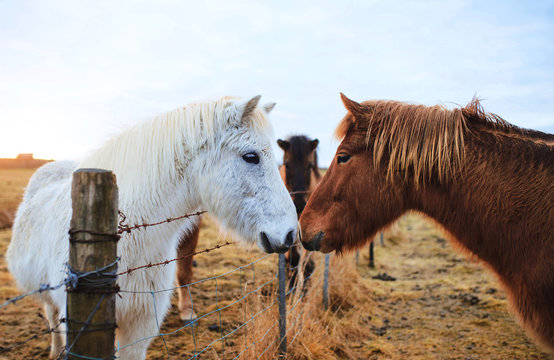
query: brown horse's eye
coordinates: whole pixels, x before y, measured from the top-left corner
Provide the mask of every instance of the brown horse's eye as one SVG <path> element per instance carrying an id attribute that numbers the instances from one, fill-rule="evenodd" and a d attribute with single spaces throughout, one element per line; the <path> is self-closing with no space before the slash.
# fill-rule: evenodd
<path id="1" fill-rule="evenodd" d="M 313 168 L 313 164 L 311 163 L 307 165 L 307 169 L 310 170 Z"/>
<path id="2" fill-rule="evenodd" d="M 252 153 L 248 153 L 242 156 L 242 159 L 248 163 L 257 164 L 259 163 L 259 157 L 256 153 L 250 152 Z"/>
<path id="3" fill-rule="evenodd" d="M 337 157 L 337 162 L 338 164 L 345 163 L 350 159 L 351 155 L 343 153 L 339 153 Z"/>

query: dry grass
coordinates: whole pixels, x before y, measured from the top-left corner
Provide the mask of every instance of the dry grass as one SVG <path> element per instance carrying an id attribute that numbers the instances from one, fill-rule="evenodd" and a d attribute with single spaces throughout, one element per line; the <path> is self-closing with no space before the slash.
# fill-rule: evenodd
<path id="1" fill-rule="evenodd" d="M 451 249 L 438 230 L 418 216 L 407 215 L 385 234 L 385 246 L 375 245 L 376 269 L 368 268 L 367 248 L 363 249 L 357 266 L 353 254 L 340 257 L 332 256 L 329 281 L 330 307 L 325 311 L 322 306 L 323 255 L 315 253 L 316 271 L 309 281 L 309 291 L 299 300 L 304 293 L 300 290 L 290 294 L 287 301 L 289 309 L 294 308 L 288 316 L 288 358 L 299 359 L 554 359 L 538 349 L 515 322 L 507 309 L 505 295 L 495 278 L 479 264 L 470 262 Z M 161 329 L 162 333 L 175 333 L 153 341 L 148 352 L 148 359 L 185 358 L 193 356 L 195 343 L 198 351 L 214 341 L 198 358 L 203 359 L 233 358 L 241 353 L 242 360 L 254 358 L 266 349 L 263 359 L 277 358 L 276 255 L 262 261 L 214 280 L 191 286 L 195 309 L 200 316 L 223 306 L 231 306 L 203 318 L 194 329 L 183 328 L 177 312 L 176 298 Z M 0 330 L 4 335 L 0 341 L 0 346 L 8 346 L 44 330 L 46 325 L 40 314 L 40 306 L 31 299 L 26 299 L 0 310 Z M 196 257 L 195 279 L 202 279 L 225 273 L 260 258 L 261 252 L 234 245 Z M 31 171 L 0 173 L 3 205 L 18 200 Z M 19 294 L 6 268 L 4 256 L 11 234 L 11 230 L 2 230 L 0 234 L 0 302 Z M 47 358 L 49 341 L 47 336 L 38 338 L 0 358 Z M 227 240 L 208 217 L 201 229 L 199 250 Z M 395 277 L 397 281 L 385 282 L 371 278 L 383 272 Z M 238 328 L 223 341 L 216 341 L 223 334 L 227 334 Z M 247 294 L 267 282 L 258 292 Z M 257 313 L 255 319 L 239 327 Z M 245 296 L 246 300 L 230 305 Z"/>
<path id="2" fill-rule="evenodd" d="M 22 198 L 23 191 L 30 177 L 35 170 L 36 169 L 4 169 L 0 168 L 0 229 L 6 228 L 11 226 L 16 209 Z"/>

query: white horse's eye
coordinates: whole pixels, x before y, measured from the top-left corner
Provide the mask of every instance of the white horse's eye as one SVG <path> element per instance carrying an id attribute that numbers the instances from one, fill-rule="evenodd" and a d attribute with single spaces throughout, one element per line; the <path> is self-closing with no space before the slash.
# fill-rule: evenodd
<path id="1" fill-rule="evenodd" d="M 258 164 L 260 159 L 259 160 L 259 156 L 256 153 L 252 152 L 250 153 L 248 153 L 242 156 L 243 160 L 247 162 L 247 163 Z"/>

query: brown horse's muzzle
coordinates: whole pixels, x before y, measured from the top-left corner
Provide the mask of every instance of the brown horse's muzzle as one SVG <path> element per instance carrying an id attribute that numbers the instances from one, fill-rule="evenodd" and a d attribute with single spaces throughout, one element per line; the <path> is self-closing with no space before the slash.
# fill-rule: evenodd
<path id="1" fill-rule="evenodd" d="M 324 232 L 320 230 L 313 238 L 308 241 L 303 241 L 305 240 L 301 239 L 302 244 L 305 249 L 311 251 L 319 251 L 321 247 L 321 243 L 323 238 L 324 238 Z"/>

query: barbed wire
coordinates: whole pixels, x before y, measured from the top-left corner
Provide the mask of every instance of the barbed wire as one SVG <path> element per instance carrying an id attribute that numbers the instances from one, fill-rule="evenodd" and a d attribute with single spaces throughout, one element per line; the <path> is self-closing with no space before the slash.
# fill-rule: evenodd
<path id="1" fill-rule="evenodd" d="M 118 351 L 134 345 L 140 342 L 153 339 L 159 337 L 164 337 L 172 335 L 190 326 L 193 330 L 195 325 L 201 320 L 213 314 L 217 313 L 243 301 L 251 295 L 258 292 L 263 288 L 276 281 L 276 271 L 268 281 L 264 282 L 253 290 L 243 295 L 239 298 L 223 306 L 204 314 L 171 332 L 160 333 L 136 340 L 132 343 L 121 346 Z M 260 262 L 269 257 L 273 254 L 267 254 L 249 263 L 233 269 L 222 274 L 202 279 L 185 285 L 154 291 L 133 291 L 123 289 L 119 291 L 122 293 L 147 294 L 153 295 L 160 292 L 173 291 L 180 288 L 188 288 L 190 297 L 190 287 L 202 283 L 209 281 L 217 281 L 217 279 L 224 277 Z M 216 339 L 210 344 L 199 351 L 196 350 L 196 340 L 193 334 L 193 339 L 195 348 L 194 353 L 197 354 L 189 359 L 193 359 L 210 347 L 218 341 L 221 341 L 221 338 Z"/>
<path id="2" fill-rule="evenodd" d="M 56 332 L 61 333 L 62 332 L 57 331 L 58 327 L 63 323 L 65 323 L 65 318 L 63 318 L 59 320 L 58 324 L 53 327 L 31 336 L 28 338 L 24 340 L 18 342 L 8 347 L 4 347 L 0 345 L 0 354 L 8 352 L 27 343 L 32 340 L 36 339 L 42 336 Z M 39 317 L 43 317 L 42 316 L 39 312 Z"/>
<path id="3" fill-rule="evenodd" d="M 118 224 L 118 234 L 127 233 L 131 233 L 131 231 L 138 229 L 150 227 L 172 222 L 178 220 L 188 218 L 195 216 L 200 216 L 208 211 L 202 210 L 194 213 L 172 218 L 171 217 L 161 221 L 153 223 L 135 224 L 131 226 L 127 224 L 124 224 L 127 218 L 125 214 L 119 209 L 118 213 L 121 219 Z"/>
<path id="4" fill-rule="evenodd" d="M 9 299 L 0 305 L 0 309 L 10 304 L 13 304 L 20 300 L 21 300 L 29 296 L 44 292 L 45 291 L 55 290 L 67 284 L 67 280 L 64 280 L 64 281 L 58 284 L 53 286 L 49 284 L 40 284 L 40 285 L 39 289 L 20 295 Z"/>
<path id="5" fill-rule="evenodd" d="M 262 261 L 273 255 L 274 254 L 265 254 L 265 255 L 245 265 L 243 265 L 228 271 L 222 274 L 209 277 L 192 282 L 191 283 L 166 289 L 151 291 L 138 291 L 122 289 L 119 290 L 120 293 L 149 294 L 153 292 L 158 293 L 172 291 L 182 288 L 187 287 L 209 281 L 226 276 L 230 274 L 245 268 Z"/>
<path id="6" fill-rule="evenodd" d="M 128 233 L 134 230 L 163 224 L 178 220 L 195 216 L 199 216 L 207 212 L 202 210 L 195 213 L 185 215 L 173 218 L 168 218 L 159 222 L 151 223 L 137 224 L 130 226 L 124 223 L 127 218 L 125 214 L 121 211 L 118 211 L 121 220 L 119 221 L 117 234 Z M 55 285 L 45 284 L 40 284 L 39 288 L 24 294 L 9 299 L 0 305 L 0 309 L 10 304 L 12 304 L 27 297 L 47 291 L 51 291 L 56 290 L 66 285 L 70 282 L 74 282 L 79 279 L 71 277 Z M 211 248 L 196 252 L 177 258 L 154 264 L 148 264 L 134 268 L 118 274 L 116 275 L 123 275 L 129 272 L 142 268 L 165 265 L 170 262 L 177 261 L 192 256 L 203 253 L 207 253 L 221 247 L 233 244 L 232 242 L 225 242 L 227 243 L 217 245 Z M 69 231 L 70 242 L 76 240 L 71 238 L 75 233 L 84 232 L 93 234 L 97 234 L 87 230 L 71 229 Z M 94 273 L 94 271 L 81 274 L 78 276 L 81 277 L 88 276 Z M 116 234 L 102 234 L 100 235 L 112 236 Z"/>
<path id="7" fill-rule="evenodd" d="M 156 263 L 151 263 L 127 269 L 126 271 L 121 272 L 116 275 L 125 275 L 137 270 L 142 269 L 149 268 L 157 266 L 161 266 L 169 264 L 169 263 L 185 259 L 189 257 L 204 253 L 208 253 L 211 251 L 216 250 L 229 245 L 233 245 L 233 242 L 226 241 L 225 243 L 215 245 L 214 247 L 209 248 L 199 251 L 195 252 L 176 258 Z"/>
<path id="8" fill-rule="evenodd" d="M 131 346 L 139 342 L 158 337 L 161 337 L 166 348 L 167 355 L 169 356 L 168 350 L 164 337 L 172 335 L 188 327 L 194 328 L 198 321 L 211 315 L 217 312 L 220 316 L 219 320 L 221 329 L 221 311 L 222 311 L 236 304 L 244 302 L 247 297 L 258 292 L 263 288 L 276 281 L 277 271 L 268 280 L 264 282 L 250 291 L 243 293 L 241 297 L 230 303 L 204 314 L 190 323 L 175 330 L 170 332 L 161 332 L 158 324 L 158 334 L 135 341 L 134 343 L 128 344 L 118 349 L 118 351 L 126 347 Z M 265 306 L 261 310 L 254 314 L 250 314 L 247 319 L 230 331 L 226 333 L 221 332 L 221 336 L 210 343 L 201 349 L 194 351 L 194 355 L 188 359 L 194 359 L 203 354 L 216 343 L 220 341 L 225 343 L 225 340 L 244 329 L 244 330 L 260 316 L 268 311 L 276 305 L 279 300 L 275 299 Z M 121 290 L 121 292 L 134 293 L 148 293 L 153 296 L 155 293 L 165 291 L 172 291 L 178 288 L 187 287 L 190 295 L 190 286 L 211 280 L 215 281 L 217 286 L 217 279 L 230 274 L 240 271 L 242 276 L 243 269 L 250 267 L 254 267 L 255 264 L 271 256 L 271 254 L 267 254 L 249 263 L 236 268 L 219 275 L 203 279 L 181 286 L 155 291 L 135 291 Z M 238 354 L 235 359 L 262 342 L 276 326 L 278 322 L 277 319 L 264 333 L 262 337 L 252 341 L 245 341 L 245 346 Z M 0 348 L 0 353 L 7 352 L 32 340 L 44 335 L 55 331 L 60 324 L 58 324 L 55 328 L 44 331 L 14 345 L 8 348 Z M 289 316 L 296 311 L 297 307 L 306 296 L 306 292 L 302 291 L 298 297 L 291 303 L 292 307 L 288 309 L 287 313 Z M 313 273 L 305 277 L 304 281 L 297 283 L 286 291 L 286 295 L 292 294 L 299 289 L 300 285 L 308 282 L 315 275 Z M 266 346 L 261 353 L 255 354 L 259 358 L 265 355 L 280 339 L 277 335 L 277 338 Z M 304 310 L 302 309 L 296 315 L 292 323 L 291 330 L 302 317 Z M 203 250 L 196 253 L 206 252 L 222 247 L 216 245 L 216 247 Z M 294 342 L 300 331 L 299 328 L 290 342 Z M 322 281 L 313 284 L 315 288 Z M 68 354 L 73 355 L 70 348 Z M 84 330 L 85 326 L 80 329 Z"/>
<path id="9" fill-rule="evenodd" d="M 242 296 L 220 308 L 216 298 L 217 309 L 209 311 L 191 322 L 170 332 L 162 332 L 158 323 L 158 334 L 137 340 L 118 349 L 118 351 L 124 348 L 135 345 L 136 343 L 161 336 L 168 358 L 170 354 L 165 339 L 168 335 L 172 335 L 188 327 L 191 327 L 194 343 L 194 356 L 189 359 L 195 359 L 218 342 L 222 342 L 223 353 L 225 353 L 225 340 L 244 328 L 244 348 L 238 354 L 235 359 L 262 342 L 271 331 L 278 323 L 278 319 L 266 330 L 262 337 L 252 342 L 247 341 L 246 331 L 255 319 L 274 307 L 278 300 L 276 299 L 255 314 L 249 313 L 248 319 L 245 312 L 243 321 L 229 332 L 224 334 L 221 317 L 222 311 L 236 304 L 244 302 L 247 297 L 262 290 L 261 289 L 276 281 L 277 271 L 269 279 L 249 292 L 243 293 L 242 276 L 243 269 L 252 266 L 255 285 L 256 274 L 253 268 L 255 264 L 271 256 L 267 254 L 247 264 L 236 268 L 219 275 L 206 278 L 188 284 L 167 289 L 152 291 L 132 291 L 119 288 L 117 292 L 151 294 L 154 299 L 154 304 L 156 308 L 154 294 L 186 287 L 192 300 L 190 286 L 213 280 L 216 285 L 216 297 L 219 298 L 217 279 L 235 272 L 241 271 L 241 288 Z M 221 336 L 198 351 L 197 350 L 194 328 L 198 321 L 218 312 Z M 0 309 L 10 304 L 18 301 L 28 296 L 41 292 L 55 290 L 65 285 L 70 286 L 75 283 L 76 279 L 94 274 L 99 274 L 106 268 L 102 268 L 87 273 L 70 276 L 60 283 L 54 286 L 42 283 L 39 289 L 13 298 L 0 305 Z M 127 217 L 123 212 L 119 211 L 120 220 L 118 224 L 117 234 L 129 233 L 133 231 L 174 221 L 204 214 L 207 211 L 199 211 L 195 213 L 167 219 L 157 222 L 131 225 L 125 224 Z M 158 266 L 163 266 L 175 261 L 182 260 L 197 255 L 210 252 L 235 243 L 227 241 L 221 244 L 172 259 L 159 262 L 146 264 L 125 270 L 116 274 L 118 276 L 129 274 L 140 269 L 146 269 Z M 43 331 L 32 336 L 9 347 L 0 347 L 0 353 L 8 352 L 13 349 L 41 336 L 55 332 L 62 322 L 67 322 L 63 318 L 54 328 Z M 295 300 L 291 309 L 286 312 L 290 315 L 296 310 L 297 306 L 306 296 L 306 292 L 302 289 L 302 294 Z M 255 355 L 259 358 L 262 357 L 274 344 L 282 341 L 279 336 L 260 353 Z M 284 293 L 286 297 L 298 290 L 300 283 L 298 282 Z M 294 326 L 304 313 L 303 308 L 297 315 L 292 324 Z M 303 279 L 302 284 L 306 284 L 313 274 L 313 273 Z M 303 266 L 294 266 L 289 268 L 300 271 Z M 65 353 L 72 355 L 70 346 Z M 300 330 L 298 330 L 291 341 L 295 340 Z M 79 332 L 85 331 L 86 323 Z M 290 193 L 310 193 L 308 191 Z"/>
<path id="10" fill-rule="evenodd" d="M 110 267 L 115 265 L 119 261 L 119 257 L 113 263 L 101 268 L 96 269 L 88 272 L 80 273 L 75 273 L 66 265 L 68 272 L 68 277 L 64 279 L 61 283 L 55 285 L 45 284 L 41 284 L 39 288 L 33 291 L 17 296 L 13 298 L 9 299 L 0 305 L 0 309 L 10 304 L 16 303 L 18 301 L 30 296 L 47 291 L 51 291 L 56 290 L 64 286 L 73 286 L 82 278 L 90 277 L 93 275 L 104 275 L 104 271 Z"/>

